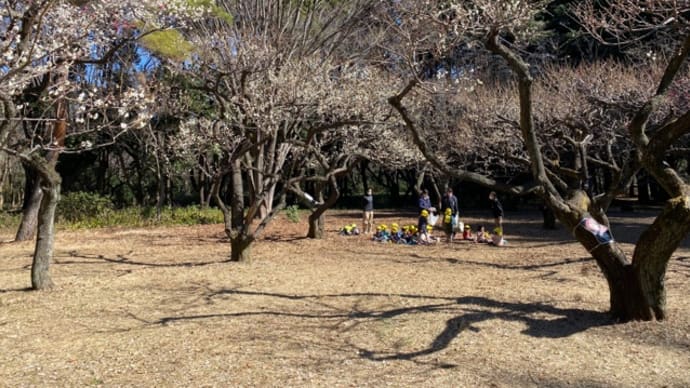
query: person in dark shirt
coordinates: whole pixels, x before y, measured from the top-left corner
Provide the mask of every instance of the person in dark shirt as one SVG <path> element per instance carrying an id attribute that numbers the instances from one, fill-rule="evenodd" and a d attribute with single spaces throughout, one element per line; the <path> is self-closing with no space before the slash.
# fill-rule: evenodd
<path id="1" fill-rule="evenodd" d="M 457 218 L 459 211 L 458 201 L 457 197 L 453 193 L 452 188 L 448 187 L 445 194 L 442 199 L 442 203 L 441 205 L 444 215 L 444 219 L 450 215 L 450 222 L 447 226 L 448 242 L 451 244 L 456 234 Z"/>
<path id="2" fill-rule="evenodd" d="M 430 213 L 436 210 L 432 207 L 431 202 L 428 191 L 424 189 L 421 194 L 418 201 L 418 207 L 420 212 L 423 210 L 428 210 L 426 211 Z"/>
<path id="3" fill-rule="evenodd" d="M 491 208 L 492 214 L 494 218 L 495 228 L 502 230 L 503 219 L 504 215 L 504 211 L 502 205 L 497 196 L 496 192 L 493 191 L 489 194 L 489 198 L 491 202 Z"/>
<path id="4" fill-rule="evenodd" d="M 372 231 L 374 212 L 372 188 L 369 188 L 366 193 L 363 197 L 363 222 L 364 234 L 371 234 Z"/>

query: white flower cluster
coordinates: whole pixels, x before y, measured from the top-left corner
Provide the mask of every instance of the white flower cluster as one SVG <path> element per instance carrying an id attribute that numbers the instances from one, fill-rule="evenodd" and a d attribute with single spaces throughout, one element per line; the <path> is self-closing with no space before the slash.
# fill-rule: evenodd
<path id="1" fill-rule="evenodd" d="M 119 121 L 121 129 L 144 126 L 150 115 L 147 108 L 153 104 L 153 98 L 147 94 L 144 85 L 136 84 L 132 87 L 124 89 L 120 86 L 111 90 L 105 85 L 90 86 L 95 81 L 87 70 L 81 77 L 60 77 L 76 64 L 97 61 L 109 50 L 124 39 L 132 39 L 152 28 L 164 28 L 177 27 L 189 20 L 203 16 L 207 10 L 207 6 L 192 6 L 192 2 L 181 0 L 125 0 L 119 1 L 95 0 L 78 5 L 67 1 L 48 2 L 30 1 L 0 1 L 0 96 L 20 102 L 25 89 L 50 76 L 50 84 L 47 92 L 40 97 L 48 105 L 59 99 L 67 99 L 70 103 L 71 117 L 79 127 L 102 119 L 106 122 Z M 18 104 L 18 113 L 22 114 L 23 104 Z M 13 120 L 21 120 L 22 116 L 9 118 Z M 209 6 L 214 6 L 213 2 L 203 2 Z M 112 113 L 113 109 L 118 113 L 115 117 Z"/>

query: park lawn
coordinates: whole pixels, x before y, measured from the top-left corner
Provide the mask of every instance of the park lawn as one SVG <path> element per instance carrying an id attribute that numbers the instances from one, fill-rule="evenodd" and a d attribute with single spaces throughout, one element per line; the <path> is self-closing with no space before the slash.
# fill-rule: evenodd
<path id="1" fill-rule="evenodd" d="M 280 217 L 254 247 L 252 263 L 227 263 L 229 247 L 221 225 L 140 229 L 105 229 L 58 232 L 52 274 L 57 288 L 46 292 L 29 292 L 32 243 L 1 243 L 0 257 L 0 386 L 309 386 L 487 386 L 690 387 L 690 245 L 687 240 L 674 256 L 667 275 L 669 318 L 666 322 L 615 324 L 605 314 L 608 304 L 607 286 L 595 264 L 566 231 L 543 231 L 535 214 L 508 214 L 506 230 L 509 247 L 497 248 L 465 242 L 424 247 L 375 243 L 362 236 L 337 236 L 338 226 L 358 221 L 358 212 L 329 212 L 327 240 L 306 240 L 306 222 L 292 223 Z M 651 218 L 645 212 L 614 216 L 616 238 L 629 253 L 630 243 Z M 378 221 L 414 223 L 414 217 L 378 211 Z M 473 225 L 488 221 L 466 216 L 464 221 Z M 0 232 L 0 241 L 9 241 L 12 231 Z"/>

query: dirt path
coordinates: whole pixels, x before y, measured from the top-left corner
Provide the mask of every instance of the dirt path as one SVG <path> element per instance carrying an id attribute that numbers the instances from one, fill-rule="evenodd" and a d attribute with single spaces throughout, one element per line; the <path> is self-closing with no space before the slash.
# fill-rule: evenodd
<path id="1" fill-rule="evenodd" d="M 538 219 L 512 217 L 506 228 L 510 247 L 496 248 L 468 243 L 425 247 L 374 243 L 363 237 L 342 237 L 333 233 L 339 225 L 358 220 L 356 212 L 329 215 L 330 235 L 326 241 L 302 240 L 307 225 L 280 220 L 253 249 L 254 262 L 243 264 L 226 263 L 229 247 L 218 225 L 140 230 L 101 230 L 58 233 L 53 276 L 58 288 L 49 292 L 27 292 L 32 243 L 1 244 L 0 252 L 0 386 L 374 386 L 523 386 L 690 387 L 690 249 L 687 243 L 676 254 L 667 273 L 669 320 L 662 323 L 612 324 L 604 313 L 607 307 L 606 285 L 593 261 L 562 231 L 541 231 Z M 613 218 L 628 226 L 615 228 L 618 241 L 630 241 L 650 219 L 639 214 L 634 218 Z M 394 214 L 378 214 L 382 222 L 407 221 Z M 465 221 L 476 225 L 483 220 L 470 218 Z M 3 233 L 0 240 L 10 239 L 10 233 Z"/>

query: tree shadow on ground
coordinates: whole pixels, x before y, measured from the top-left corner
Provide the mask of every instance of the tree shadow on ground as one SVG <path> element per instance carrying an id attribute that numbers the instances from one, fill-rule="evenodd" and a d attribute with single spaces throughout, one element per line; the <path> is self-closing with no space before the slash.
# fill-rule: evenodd
<path id="1" fill-rule="evenodd" d="M 20 292 L 29 292 L 34 290 L 30 287 L 25 287 L 23 288 L 16 288 L 0 289 L 0 295 L 1 293 Z"/>
<path id="2" fill-rule="evenodd" d="M 282 310 L 271 310 L 260 308 L 254 311 L 161 317 L 149 324 L 166 325 L 176 322 L 185 322 L 219 318 L 223 319 L 260 316 L 269 316 L 324 321 L 324 327 L 341 332 L 349 331 L 360 325 L 405 316 L 424 314 L 454 314 L 455 316 L 447 320 L 444 328 L 425 348 L 409 352 L 391 352 L 380 350 L 362 348 L 351 343 L 347 344 L 355 350 L 359 357 L 373 361 L 396 360 L 408 360 L 417 362 L 416 358 L 440 352 L 448 347 L 451 342 L 464 332 L 479 332 L 478 323 L 491 320 L 498 320 L 524 323 L 527 327 L 520 333 L 537 338 L 563 338 L 596 327 L 615 323 L 606 313 L 572 308 L 562 308 L 543 303 L 504 302 L 480 296 L 444 297 L 409 294 L 362 293 L 325 294 L 321 295 L 294 295 L 260 291 L 250 291 L 234 289 L 221 289 L 207 294 L 205 298 L 209 301 L 216 297 L 230 295 L 244 297 L 269 297 L 290 301 L 300 301 L 299 307 L 287 306 Z M 360 309 L 357 302 L 344 308 L 338 308 L 323 300 L 331 298 L 377 298 L 375 297 L 427 300 L 431 302 L 416 305 L 383 309 Z M 313 302 L 316 309 L 305 309 L 304 300 Z M 453 367 L 453 365 L 441 365 L 441 367 Z"/>
<path id="3" fill-rule="evenodd" d="M 157 263 L 145 262 L 133 260 L 122 255 L 118 255 L 113 258 L 100 255 L 79 253 L 78 251 L 71 251 L 66 254 L 71 258 L 80 259 L 87 259 L 85 260 L 61 260 L 55 259 L 55 264 L 60 265 L 67 265 L 78 264 L 83 265 L 112 263 L 150 267 L 199 267 L 230 262 L 230 258 L 223 260 L 215 261 L 199 262 Z"/>
<path id="4" fill-rule="evenodd" d="M 373 361 L 396 360 L 412 360 L 418 357 L 432 354 L 440 351 L 448 347 L 452 340 L 465 331 L 476 332 L 481 331 L 475 324 L 490 320 L 516 321 L 528 325 L 521 333 L 538 338 L 560 338 L 567 337 L 594 327 L 609 325 L 615 322 L 606 313 L 577 309 L 565 309 L 542 303 L 513 303 L 497 301 L 489 298 L 468 296 L 457 298 L 456 303 L 464 307 L 465 313 L 447 320 L 445 327 L 426 348 L 411 352 L 403 352 L 391 353 L 362 348 L 358 349 L 359 356 Z M 539 318 L 532 315 L 552 314 L 555 319 Z"/>
<path id="5" fill-rule="evenodd" d="M 530 264 L 506 264 L 484 261 L 477 259 L 473 260 L 461 259 L 450 257 L 442 257 L 431 255 L 424 255 L 417 253 L 409 253 L 411 260 L 399 259 L 389 253 L 385 252 L 378 253 L 370 251 L 369 256 L 378 256 L 377 260 L 387 260 L 401 264 L 417 264 L 445 262 L 456 265 L 463 265 L 480 266 L 490 268 L 510 270 L 535 270 L 583 263 L 594 262 L 593 257 L 566 258 L 562 260 L 548 263 Z M 351 253 L 355 254 L 358 252 L 351 249 Z"/>
<path id="6" fill-rule="evenodd" d="M 568 265 L 595 261 L 592 257 L 580 257 L 582 258 L 569 259 L 565 259 L 562 261 L 547 263 L 519 265 L 495 263 L 476 260 L 468 260 L 453 258 L 440 258 L 440 259 L 452 264 L 469 265 L 486 267 L 498 269 L 515 270 L 534 270 Z M 426 256 L 427 257 L 417 254 L 411 254 L 410 256 L 415 258 L 433 260 L 439 260 L 439 258 Z"/>
<path id="7" fill-rule="evenodd" d="M 308 237 L 300 235 L 298 236 L 292 235 L 294 236 L 287 236 L 273 235 L 271 236 L 266 236 L 262 237 L 263 242 L 264 241 L 273 242 L 281 242 L 292 243 L 309 239 Z"/>

